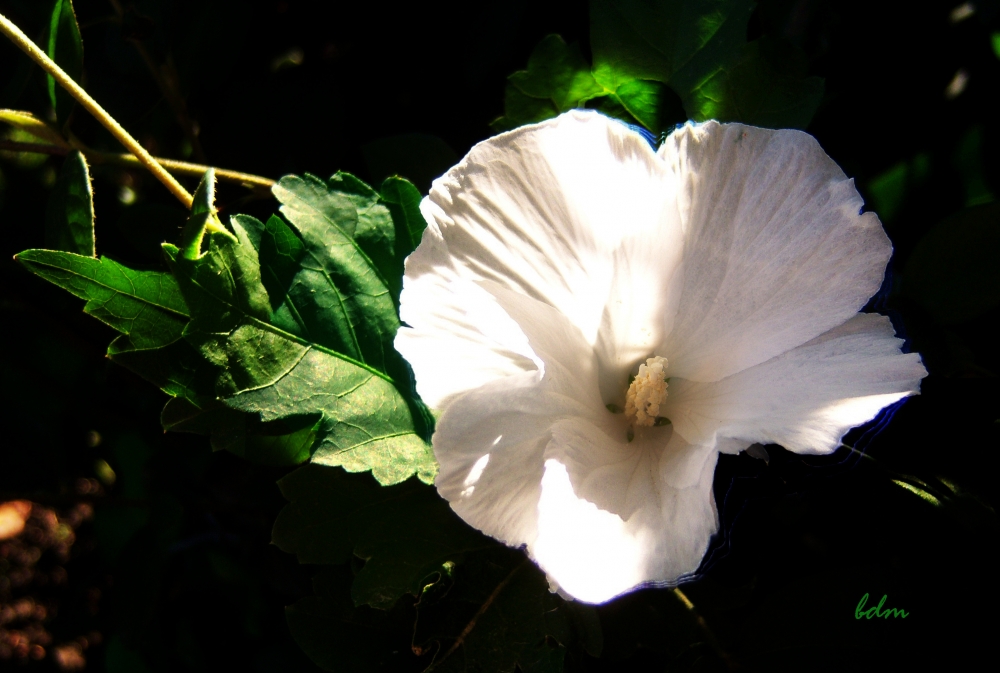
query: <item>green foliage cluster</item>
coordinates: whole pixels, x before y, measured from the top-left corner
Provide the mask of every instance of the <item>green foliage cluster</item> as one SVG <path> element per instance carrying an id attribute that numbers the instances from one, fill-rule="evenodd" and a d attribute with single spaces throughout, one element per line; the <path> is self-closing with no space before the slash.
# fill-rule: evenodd
<path id="1" fill-rule="evenodd" d="M 685 120 L 735 121 L 772 128 L 806 128 L 823 96 L 823 80 L 806 74 L 806 59 L 792 44 L 768 37 L 746 42 L 747 26 L 754 4 L 751 0 L 675 0 L 653 3 L 636 0 L 590 0 L 592 65 L 588 64 L 577 45 L 567 45 L 559 35 L 550 35 L 541 41 L 530 56 L 527 69 L 510 75 L 506 89 L 505 114 L 493 123 L 494 130 L 506 130 L 527 123 L 540 121 L 577 107 L 592 107 L 658 134 Z"/>

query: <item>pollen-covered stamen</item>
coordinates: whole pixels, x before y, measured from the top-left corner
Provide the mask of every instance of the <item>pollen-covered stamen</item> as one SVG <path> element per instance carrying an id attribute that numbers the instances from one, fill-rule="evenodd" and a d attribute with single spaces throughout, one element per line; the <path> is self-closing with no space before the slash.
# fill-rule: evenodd
<path id="1" fill-rule="evenodd" d="M 635 425 L 650 426 L 657 424 L 657 418 L 660 412 L 660 406 L 667 396 L 667 383 L 665 373 L 668 362 L 666 358 L 654 356 L 641 365 L 636 376 L 630 385 L 626 394 L 625 414 Z"/>

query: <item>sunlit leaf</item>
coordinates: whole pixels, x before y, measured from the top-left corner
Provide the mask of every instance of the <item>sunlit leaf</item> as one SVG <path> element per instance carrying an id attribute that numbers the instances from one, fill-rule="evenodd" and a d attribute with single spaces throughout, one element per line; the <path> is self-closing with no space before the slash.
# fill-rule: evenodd
<path id="1" fill-rule="evenodd" d="M 365 363 L 382 372 L 388 371 L 395 356 L 392 345 L 399 324 L 392 298 L 401 282 L 401 263 L 394 257 L 395 230 L 389 210 L 378 201 L 378 194 L 349 174 L 339 174 L 325 182 L 313 176 L 285 176 L 272 190 L 282 205 L 281 211 L 297 231 L 304 245 L 300 268 L 288 289 L 289 316 L 296 324 L 292 333 Z M 393 272 L 392 291 L 386 276 Z"/>
<path id="2" fill-rule="evenodd" d="M 577 44 L 567 44 L 560 35 L 547 35 L 535 48 L 528 61 L 527 69 L 510 74 L 505 95 L 505 115 L 492 123 L 495 130 L 505 130 L 528 123 L 541 121 L 581 105 L 588 100 L 609 93 L 597 83 Z"/>
<path id="3" fill-rule="evenodd" d="M 133 270 L 105 257 L 98 259 L 67 252 L 46 250 L 27 250 L 17 255 L 16 259 L 34 273 L 86 301 L 84 311 L 120 332 L 129 335 L 136 347 L 156 348 L 178 340 L 188 320 L 188 311 L 177 284 L 169 273 Z"/>
<path id="4" fill-rule="evenodd" d="M 55 0 L 50 18 L 46 43 L 46 54 L 54 61 L 78 84 L 81 80 L 83 69 L 83 45 L 79 27 L 71 0 Z M 65 124 L 75 102 L 73 98 L 57 84 L 51 75 L 46 74 L 46 78 L 49 100 L 55 111 L 60 124 Z"/>
<path id="5" fill-rule="evenodd" d="M 312 460 L 321 464 L 340 465 L 350 471 L 370 471 L 383 484 L 401 482 L 415 473 L 428 482 L 437 470 L 429 447 L 421 437 L 408 401 L 386 375 L 305 336 L 293 335 L 270 322 L 272 301 L 263 283 L 259 255 L 254 243 L 263 241 L 264 226 L 251 218 L 233 217 L 229 229 L 219 229 L 211 201 L 211 179 L 205 178 L 196 193 L 192 217 L 182 234 L 182 247 L 165 244 L 164 249 L 192 315 L 184 336 L 219 370 L 214 393 L 232 408 L 259 415 L 263 423 L 309 415 L 318 418 Z M 330 233 L 330 226 L 305 198 L 289 197 L 300 210 L 290 210 L 303 224 L 306 253 L 312 260 L 335 262 L 346 246 L 347 258 L 359 264 L 365 261 L 352 241 L 335 226 L 328 252 L 313 226 Z M 322 288 L 341 293 L 327 275 L 319 279 Z M 377 277 L 369 265 L 369 279 Z M 342 208 L 354 208 L 350 201 Z"/>
<path id="6" fill-rule="evenodd" d="M 96 257 L 94 233 L 94 217 L 92 188 L 86 160 L 81 152 L 74 150 L 67 157 L 50 194 L 46 210 L 46 242 L 50 248 L 92 257 Z"/>

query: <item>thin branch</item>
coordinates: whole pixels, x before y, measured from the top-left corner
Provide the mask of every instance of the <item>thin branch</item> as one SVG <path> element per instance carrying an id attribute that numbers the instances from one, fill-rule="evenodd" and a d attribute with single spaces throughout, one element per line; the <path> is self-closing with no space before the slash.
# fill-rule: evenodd
<path id="1" fill-rule="evenodd" d="M 503 581 L 501 581 L 472 618 L 449 649 L 440 659 L 435 661 L 427 670 L 427 673 L 441 664 L 447 659 L 460 647 L 464 644 L 465 639 L 474 628 L 478 620 L 486 611 L 490 607 L 497 597 L 510 582 L 520 569 L 528 563 L 527 558 L 514 568 Z"/>
<path id="2" fill-rule="evenodd" d="M 0 13 L 0 30 L 35 62 L 47 72 L 78 102 L 90 113 L 163 184 L 186 208 L 190 209 L 193 201 L 191 194 L 168 172 L 91 97 L 24 34 L 21 30 Z"/>
<path id="3" fill-rule="evenodd" d="M 678 588 L 674 588 L 672 592 L 675 596 L 693 616 L 697 624 L 704 634 L 709 644 L 716 652 L 726 665 L 729 670 L 738 670 L 740 667 L 734 658 L 726 651 L 721 642 L 710 628 L 704 618 L 698 611 L 690 599 Z"/>
<path id="4" fill-rule="evenodd" d="M 77 146 L 91 164 L 108 164 L 134 167 L 142 165 L 136 157 L 130 154 L 101 152 Z M 0 144 L 0 150 L 65 156 L 73 150 L 53 145 L 3 140 Z M 266 177 L 213 167 L 217 179 L 238 183 L 251 188 L 263 187 L 270 188 L 276 181 Z M 204 165 L 162 158 L 154 156 L 155 160 L 167 170 L 175 174 L 196 177 L 200 177 L 211 167 Z"/>

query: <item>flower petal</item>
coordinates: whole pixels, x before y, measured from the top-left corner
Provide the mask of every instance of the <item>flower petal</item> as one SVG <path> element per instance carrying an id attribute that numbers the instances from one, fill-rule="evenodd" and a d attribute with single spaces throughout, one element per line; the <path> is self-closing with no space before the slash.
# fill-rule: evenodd
<path id="1" fill-rule="evenodd" d="M 900 353 L 902 341 L 896 338 L 888 317 L 872 314 L 858 314 L 843 324 L 804 344 L 768 361 L 717 382 L 707 383 L 673 379 L 664 408 L 676 431 L 692 442 L 707 442 L 729 438 L 741 440 L 747 444 L 754 442 L 779 444 L 794 452 L 815 454 L 835 451 L 847 430 L 873 419 L 882 408 L 918 391 L 920 380 L 927 375 L 918 355 Z"/>
<path id="2" fill-rule="evenodd" d="M 672 585 L 697 569 L 719 522 L 711 489 L 718 452 L 699 447 L 675 447 L 676 453 L 691 456 L 692 463 L 699 463 L 695 482 L 687 488 L 675 488 L 658 479 L 651 469 L 655 463 L 647 452 L 637 451 L 618 463 L 591 473 L 591 481 L 581 487 L 585 491 L 599 490 L 613 499 L 617 488 L 624 491 L 633 511 L 625 518 L 597 506 L 590 497 L 585 497 L 574 486 L 568 459 L 547 458 L 538 508 L 537 538 L 529 547 L 529 553 L 565 593 L 585 602 L 600 603 L 645 584 Z M 594 455 L 594 443 L 603 440 L 583 424 L 565 422 L 557 428 L 545 452 L 546 456 Z"/>
<path id="3" fill-rule="evenodd" d="M 676 180 L 637 133 L 595 112 L 575 111 L 549 121 L 502 134 L 475 146 L 460 164 L 436 181 L 421 207 L 429 226 L 424 241 L 407 264 L 402 301 L 402 319 L 419 332 L 434 330 L 433 341 L 446 341 L 449 321 L 459 326 L 454 337 L 476 343 L 476 335 L 463 329 L 467 321 L 460 309 L 474 309 L 473 293 L 447 298 L 458 280 L 473 282 L 489 280 L 558 309 L 575 324 L 589 344 L 596 344 L 599 360 L 615 371 L 608 391 L 620 395 L 619 387 L 633 361 L 647 356 L 668 329 L 677 295 L 668 290 L 682 250 L 680 221 L 675 198 Z M 423 376 L 420 349 L 415 334 L 401 331 L 400 349 L 417 371 L 418 387 Z M 502 367 L 491 363 L 477 380 L 500 376 Z M 454 383 L 452 393 L 467 389 L 471 379 Z M 433 390 L 429 397 L 442 401 L 448 395 Z M 428 285 L 440 289 L 433 300 Z"/>
<path id="4" fill-rule="evenodd" d="M 670 375 L 698 381 L 716 381 L 768 360 L 838 326 L 853 316 L 879 288 L 892 247 L 874 213 L 859 214 L 863 203 L 852 182 L 809 135 L 795 130 L 769 130 L 734 124 L 707 123 L 675 130 L 658 152 L 682 180 L 679 202 L 685 229 L 682 287 L 676 322 L 662 349 L 670 362 Z"/>

